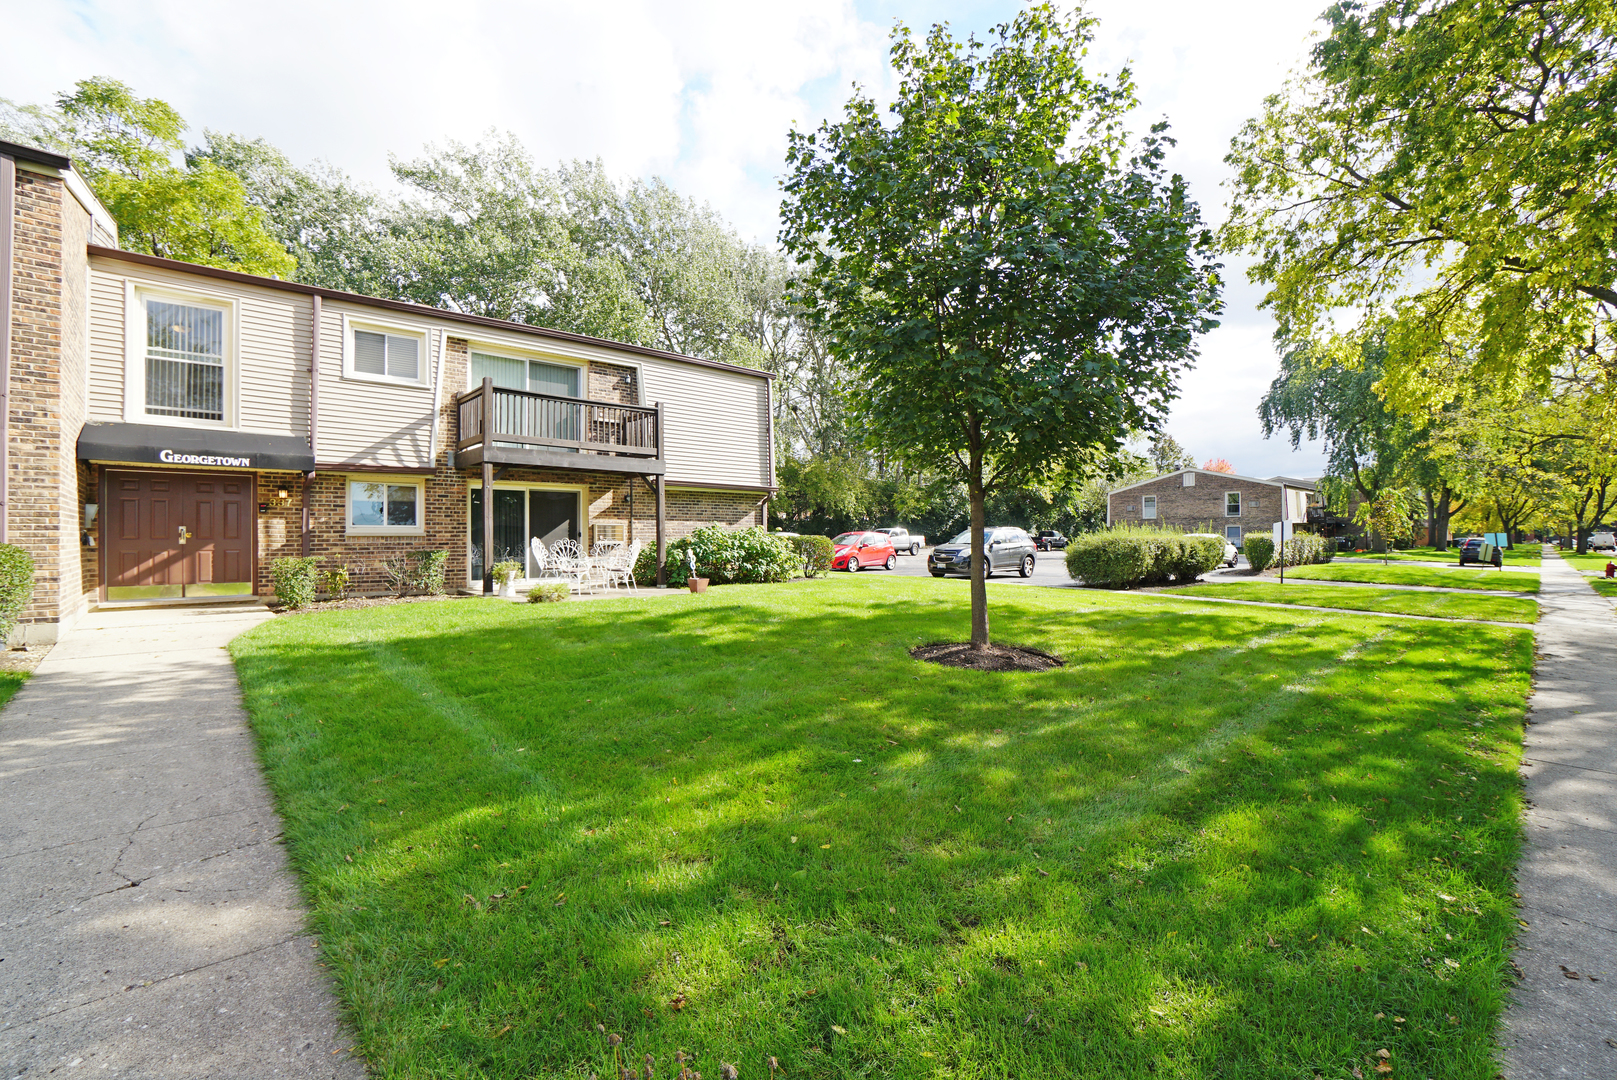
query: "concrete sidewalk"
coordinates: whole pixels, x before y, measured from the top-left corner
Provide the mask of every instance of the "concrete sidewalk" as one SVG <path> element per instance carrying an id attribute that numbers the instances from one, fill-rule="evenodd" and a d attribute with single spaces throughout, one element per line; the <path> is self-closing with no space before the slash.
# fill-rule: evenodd
<path id="1" fill-rule="evenodd" d="M 364 1077 L 363 1065 L 349 1055 L 334 997 L 304 925 L 305 910 L 278 840 L 281 828 L 260 775 L 225 642 L 272 616 L 260 608 L 237 608 L 94 612 L 66 634 L 0 717 L 0 1080 L 93 1070 L 99 1075 L 142 1077 Z"/>
<path id="2" fill-rule="evenodd" d="M 1523 763 L 1527 796 L 1526 843 L 1518 874 L 1523 929 L 1514 960 L 1522 975 L 1504 1024 L 1506 1075 L 1511 1080 L 1617 1076 L 1617 822 L 1617 670 L 1612 643 L 1617 627 L 1610 602 L 1596 594 L 1577 571 L 1546 547 L 1541 578 L 1538 661 Z"/>

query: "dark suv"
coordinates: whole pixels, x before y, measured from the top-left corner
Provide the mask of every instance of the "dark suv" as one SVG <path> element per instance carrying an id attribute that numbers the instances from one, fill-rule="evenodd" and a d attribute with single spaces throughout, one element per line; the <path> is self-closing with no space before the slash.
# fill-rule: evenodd
<path id="1" fill-rule="evenodd" d="M 984 530 L 985 553 L 988 561 L 984 576 L 989 577 L 997 570 L 1014 570 L 1023 578 L 1031 577 L 1034 569 L 1036 549 L 1032 538 L 1019 527 L 997 527 Z M 971 536 L 969 528 L 949 542 L 935 547 L 928 561 L 928 569 L 933 577 L 942 577 L 950 573 L 970 576 Z"/>
<path id="2" fill-rule="evenodd" d="M 1485 560 L 1484 552 L 1487 552 L 1486 560 L 1496 567 L 1502 567 L 1502 554 L 1498 548 L 1485 542 L 1482 537 L 1470 537 L 1461 540 L 1458 546 L 1459 565 L 1470 563 L 1482 564 Z"/>
<path id="3" fill-rule="evenodd" d="M 1068 546 L 1069 540 L 1057 530 L 1041 530 L 1033 534 L 1033 539 L 1036 549 L 1040 551 L 1048 551 L 1063 550 Z"/>

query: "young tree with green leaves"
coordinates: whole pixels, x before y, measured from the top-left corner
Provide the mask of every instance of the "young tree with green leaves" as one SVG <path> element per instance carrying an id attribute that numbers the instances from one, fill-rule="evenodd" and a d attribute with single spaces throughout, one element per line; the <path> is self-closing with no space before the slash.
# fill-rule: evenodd
<path id="1" fill-rule="evenodd" d="M 1158 429 L 1179 375 L 1195 358 L 1195 336 L 1213 327 L 1220 285 L 1207 236 L 1181 177 L 1165 175 L 1162 158 L 1168 140 L 1160 123 L 1131 153 L 1121 120 L 1136 100 L 1126 71 L 1111 83 L 1090 78 L 1080 66 L 1095 20 L 1039 4 L 992 30 L 988 43 L 956 40 L 938 25 L 919 43 L 900 25 L 890 51 L 899 86 L 888 123 L 874 100 L 856 91 L 841 121 L 790 134 L 781 241 L 803 267 L 801 300 L 830 345 L 861 376 L 860 416 L 887 448 L 922 467 L 956 475 L 968 490 L 972 542 L 972 648 L 990 647 L 983 546 L 986 498 L 999 484 L 1028 484 L 1059 464 L 1080 465 L 1116 451 L 1131 432 Z"/>

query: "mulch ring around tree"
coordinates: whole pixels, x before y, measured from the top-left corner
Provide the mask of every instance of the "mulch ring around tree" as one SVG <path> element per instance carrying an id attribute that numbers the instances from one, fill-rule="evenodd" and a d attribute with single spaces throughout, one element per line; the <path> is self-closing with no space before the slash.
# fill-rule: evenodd
<path id="1" fill-rule="evenodd" d="M 935 643 L 915 647 L 910 650 L 910 656 L 925 662 L 984 671 L 1004 671 L 1041 672 L 1064 666 L 1064 659 L 1034 648 L 991 643 L 985 650 L 973 650 L 969 643 Z"/>
<path id="2" fill-rule="evenodd" d="M 354 610 L 414 603 L 461 601 L 478 598 L 473 596 L 459 596 L 439 594 L 433 595 L 364 597 L 353 596 L 338 600 L 319 600 L 304 608 L 290 610 L 273 603 L 268 605 L 270 611 L 278 615 L 296 615 L 322 612 Z"/>

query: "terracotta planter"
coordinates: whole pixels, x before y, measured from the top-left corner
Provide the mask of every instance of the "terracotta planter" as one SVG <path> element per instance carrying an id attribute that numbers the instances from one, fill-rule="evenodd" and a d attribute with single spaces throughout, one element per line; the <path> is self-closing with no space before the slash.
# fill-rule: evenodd
<path id="1" fill-rule="evenodd" d="M 700 577 L 693 577 L 688 579 L 687 585 L 692 593 L 700 593 L 705 592 L 709 584 L 709 579 Z"/>

